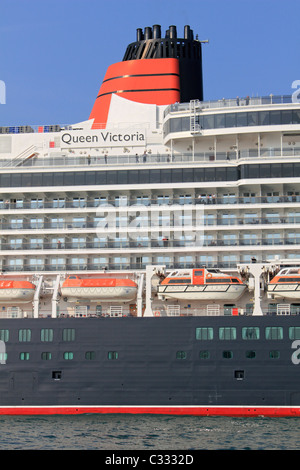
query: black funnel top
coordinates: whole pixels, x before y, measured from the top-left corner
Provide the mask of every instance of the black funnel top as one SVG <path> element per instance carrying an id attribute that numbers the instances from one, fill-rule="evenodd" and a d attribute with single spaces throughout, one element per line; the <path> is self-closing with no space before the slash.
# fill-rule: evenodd
<path id="1" fill-rule="evenodd" d="M 186 102 L 195 99 L 203 100 L 202 60 L 201 42 L 194 39 L 193 32 L 187 24 L 184 28 L 184 38 L 177 38 L 177 28 L 173 25 L 167 30 L 164 38 L 161 37 L 161 25 L 155 25 L 152 27 L 145 27 L 144 31 L 140 28 L 137 29 L 137 41 L 133 43 L 129 44 L 123 57 L 123 61 L 145 59 L 161 59 L 174 58 L 179 60 L 180 80 L 180 102 Z"/>

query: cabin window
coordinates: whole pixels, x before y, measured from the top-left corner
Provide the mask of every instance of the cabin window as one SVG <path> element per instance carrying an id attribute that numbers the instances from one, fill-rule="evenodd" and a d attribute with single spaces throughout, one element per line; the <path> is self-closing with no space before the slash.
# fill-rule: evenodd
<path id="1" fill-rule="evenodd" d="M 186 351 L 177 351 L 176 354 L 176 359 L 182 360 L 183 358 L 183 360 L 187 358 L 187 354 Z"/>
<path id="2" fill-rule="evenodd" d="M 109 351 L 108 354 L 108 359 L 111 360 L 117 360 L 119 356 L 118 352 L 116 351 Z"/>
<path id="3" fill-rule="evenodd" d="M 252 350 L 247 351 L 245 353 L 245 357 L 248 359 L 254 359 L 256 356 L 256 352 Z"/>
<path id="4" fill-rule="evenodd" d="M 42 352 L 41 355 L 41 359 L 44 360 L 51 360 L 52 358 L 52 353 L 50 352 Z"/>
<path id="5" fill-rule="evenodd" d="M 64 352 L 63 357 L 66 360 L 73 360 L 74 356 L 74 353 L 69 351 L 68 352 Z"/>
<path id="6" fill-rule="evenodd" d="M 260 332 L 258 327 L 243 327 L 242 330 L 242 339 L 247 340 L 258 340 L 260 336 Z"/>
<path id="7" fill-rule="evenodd" d="M 300 339 L 300 327 L 289 327 L 289 339 L 294 340 L 296 339 Z"/>
<path id="8" fill-rule="evenodd" d="M 8 356 L 6 352 L 0 352 L 0 364 L 5 364 L 7 360 L 7 358 Z"/>
<path id="9" fill-rule="evenodd" d="M 1 329 L 0 332 L 0 340 L 6 342 L 10 341 L 9 340 L 9 330 L 7 329 Z"/>
<path id="10" fill-rule="evenodd" d="M 29 352 L 21 352 L 19 358 L 20 356 L 20 360 L 29 360 L 30 357 Z"/>
<path id="11" fill-rule="evenodd" d="M 31 330 L 29 329 L 20 329 L 19 332 L 19 342 L 27 342 L 31 341 Z"/>
<path id="12" fill-rule="evenodd" d="M 280 357 L 280 352 L 277 350 L 271 350 L 269 353 L 269 357 L 272 359 L 279 359 Z"/>
<path id="13" fill-rule="evenodd" d="M 268 340 L 282 340 L 283 338 L 283 328 L 281 327 L 266 327 L 265 332 L 265 338 Z"/>
<path id="14" fill-rule="evenodd" d="M 69 329 L 63 329 L 63 341 L 74 341 L 75 339 L 75 329 L 71 328 L 67 328 Z"/>
<path id="15" fill-rule="evenodd" d="M 291 315 L 299 315 L 300 313 L 300 305 L 298 304 L 291 304 Z"/>
<path id="16" fill-rule="evenodd" d="M 222 340 L 235 340 L 236 338 L 236 328 L 234 327 L 220 327 L 219 330 L 219 339 Z"/>
<path id="17" fill-rule="evenodd" d="M 229 350 L 225 350 L 224 352 L 223 350 L 223 355 L 222 355 L 224 359 L 229 359 L 233 358 L 233 352 Z"/>
<path id="18" fill-rule="evenodd" d="M 42 329 L 41 332 L 41 341 L 46 342 L 52 342 L 53 340 L 53 329 Z"/>
<path id="19" fill-rule="evenodd" d="M 88 360 L 95 360 L 95 358 L 96 356 L 94 351 L 87 351 L 85 354 L 85 359 Z"/>
<path id="20" fill-rule="evenodd" d="M 207 327 L 199 327 L 201 328 L 196 328 L 196 339 L 199 340 L 212 340 L 213 338 L 213 328 Z"/>
<path id="21" fill-rule="evenodd" d="M 201 350 L 199 353 L 199 358 L 205 360 L 210 358 L 210 352 L 207 350 Z"/>
<path id="22" fill-rule="evenodd" d="M 194 276 L 203 276 L 203 271 L 201 270 L 195 270 L 194 272 Z"/>

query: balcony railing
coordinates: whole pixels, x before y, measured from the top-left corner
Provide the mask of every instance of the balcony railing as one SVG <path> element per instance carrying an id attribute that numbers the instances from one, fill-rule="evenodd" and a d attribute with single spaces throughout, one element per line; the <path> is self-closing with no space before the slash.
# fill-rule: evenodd
<path id="1" fill-rule="evenodd" d="M 229 108 L 241 106 L 258 106 L 282 104 L 292 103 L 292 95 L 272 95 L 267 96 L 259 97 L 239 97 L 235 98 L 203 101 L 197 101 L 193 102 L 193 106 L 197 109 L 222 108 Z M 177 103 L 169 105 L 165 110 L 164 113 L 164 118 L 168 114 L 174 112 L 179 112 L 190 111 L 191 107 L 191 103 Z"/>
<path id="2" fill-rule="evenodd" d="M 287 194 L 272 196 L 265 195 L 259 196 L 238 196 L 230 195 L 226 196 L 211 194 L 200 194 L 196 197 L 188 196 L 159 196 L 151 198 L 146 196 L 139 198 L 123 196 L 112 198 L 98 198 L 90 199 L 80 198 L 71 200 L 61 199 L 48 201 L 40 200 L 34 200 L 34 201 L 19 199 L 14 202 L 10 200 L 0 200 L 0 210 L 7 212 L 11 210 L 24 213 L 24 209 L 29 212 L 34 212 L 38 210 L 48 209 L 61 210 L 64 214 L 66 209 L 83 209 L 87 208 L 92 209 L 123 208 L 134 206 L 140 206 L 149 208 L 153 206 L 162 206 L 173 208 L 169 206 L 177 206 L 196 205 L 200 204 L 207 205 L 233 205 L 266 204 L 275 204 L 300 203 L 300 194 Z M 51 228 L 51 222 L 48 222 L 48 226 L 43 228 Z M 254 219 L 247 223 L 257 223 Z M 267 219 L 265 223 L 271 223 Z M 10 228 L 9 223 L 7 228 Z"/>
<path id="3" fill-rule="evenodd" d="M 0 168 L 10 168 L 23 169 L 35 167 L 51 168 L 60 167 L 80 167 L 84 166 L 88 168 L 99 166 L 107 168 L 111 166 L 118 167 L 122 166 L 165 165 L 170 163 L 179 164 L 210 163 L 213 161 L 220 162 L 225 161 L 229 163 L 239 160 L 253 158 L 273 158 L 285 156 L 288 157 L 300 157 L 300 147 L 294 146 L 292 147 L 269 147 L 258 149 L 257 148 L 225 151 L 209 151 L 200 153 L 186 152 L 185 153 L 173 152 L 173 154 L 163 154 L 131 155 L 109 155 L 106 159 L 104 155 L 80 156 L 72 156 L 64 155 L 52 157 L 40 157 L 37 151 L 35 156 L 29 159 L 25 158 L 22 161 L 20 158 L 0 159 Z"/>
<path id="4" fill-rule="evenodd" d="M 40 242 L 27 242 L 15 244 L 7 243 L 1 243 L 1 252 L 14 251 L 52 250 L 60 253 L 65 250 L 73 250 L 78 253 L 78 249 L 82 255 L 83 251 L 88 252 L 94 250 L 108 251 L 122 249 L 132 249 L 135 251 L 142 251 L 149 248 L 153 251 L 164 249 L 183 249 L 192 248 L 196 251 L 204 247 L 219 247 L 237 246 L 241 247 L 248 246 L 261 246 L 296 245 L 300 245 L 300 235 L 297 234 L 289 237 L 282 235 L 275 237 L 254 237 L 250 238 L 244 237 L 237 237 L 229 239 L 214 239 L 203 237 L 196 240 L 181 240 L 171 239 L 165 240 L 161 239 L 135 240 L 128 239 L 120 240 L 109 239 L 105 241 L 84 241 L 74 242 L 70 241 L 54 242 L 52 243 L 41 240 Z"/>

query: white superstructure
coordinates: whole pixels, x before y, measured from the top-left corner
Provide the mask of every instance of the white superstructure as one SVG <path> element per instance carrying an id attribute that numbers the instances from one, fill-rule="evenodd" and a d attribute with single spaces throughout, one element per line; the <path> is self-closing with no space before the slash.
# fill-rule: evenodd
<path id="1" fill-rule="evenodd" d="M 63 278 L 70 272 L 87 274 L 98 272 L 144 274 L 147 265 L 163 265 L 168 269 L 203 266 L 236 271 L 239 264 L 250 263 L 253 258 L 259 263 L 297 260 L 300 256 L 300 104 L 292 102 L 291 97 L 274 97 L 202 102 L 159 106 L 134 103 L 114 95 L 106 128 L 92 129 L 92 120 L 66 126 L 30 126 L 26 128 L 1 128 L 0 141 L 1 189 L 0 211 L 1 215 L 1 276 L 31 279 L 41 276 L 51 284 L 58 274 Z M 243 309 L 251 309 L 251 294 Z"/>

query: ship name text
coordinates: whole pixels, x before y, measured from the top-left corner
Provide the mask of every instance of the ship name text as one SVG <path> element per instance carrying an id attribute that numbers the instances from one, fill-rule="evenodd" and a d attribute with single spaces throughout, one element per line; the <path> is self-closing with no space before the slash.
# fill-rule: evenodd
<path id="1" fill-rule="evenodd" d="M 88 146 L 88 147 L 102 144 L 111 146 L 128 144 L 131 145 L 140 145 L 145 143 L 145 133 L 141 132 L 120 132 L 116 133 L 109 131 L 100 131 L 100 132 L 88 134 L 69 133 L 63 133 L 61 137 L 62 143 L 62 147 L 64 143 L 69 146 L 74 146 L 72 145 L 81 146 Z"/>

